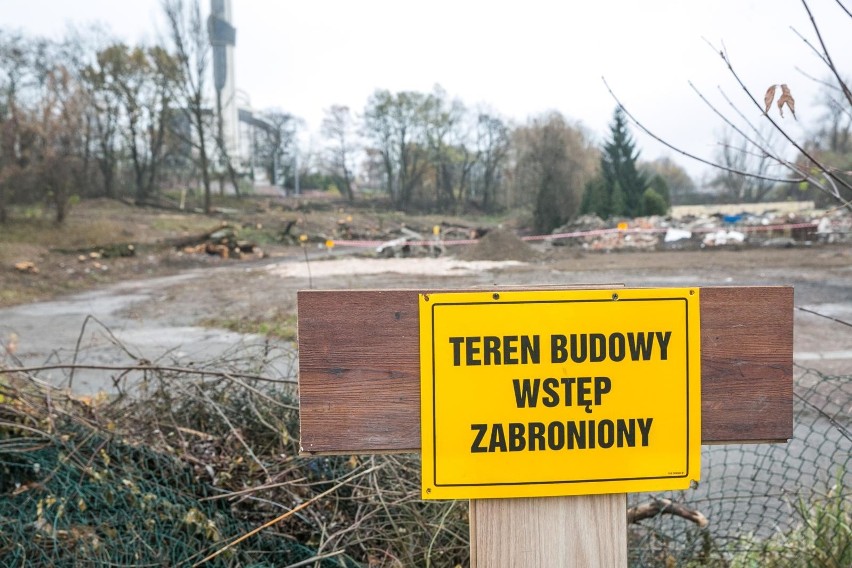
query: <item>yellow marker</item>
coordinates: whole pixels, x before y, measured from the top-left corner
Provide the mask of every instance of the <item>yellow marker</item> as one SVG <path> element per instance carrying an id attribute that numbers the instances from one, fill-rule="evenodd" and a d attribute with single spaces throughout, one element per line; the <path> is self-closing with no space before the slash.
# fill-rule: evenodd
<path id="1" fill-rule="evenodd" d="M 433 235 L 437 236 L 440 235 L 441 229 L 442 228 L 438 225 L 434 225 L 433 228 Z"/>
<path id="2" fill-rule="evenodd" d="M 325 242 L 325 246 L 329 249 L 331 249 L 335 246 L 335 242 L 332 240 L 330 239 Z"/>
<path id="3" fill-rule="evenodd" d="M 307 242 L 308 238 L 309 237 L 305 234 L 301 234 L 299 237 L 299 239 L 300 243 L 304 243 Z"/>
<path id="4" fill-rule="evenodd" d="M 617 228 L 621 231 L 626 231 L 628 228 L 628 224 L 625 222 L 620 222 L 622 223 L 618 223 Z"/>

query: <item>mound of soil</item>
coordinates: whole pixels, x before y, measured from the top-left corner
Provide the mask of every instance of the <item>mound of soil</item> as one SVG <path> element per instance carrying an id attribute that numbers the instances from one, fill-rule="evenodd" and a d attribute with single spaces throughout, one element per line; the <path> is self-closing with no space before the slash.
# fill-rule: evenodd
<path id="1" fill-rule="evenodd" d="M 464 260 L 486 260 L 499 261 L 506 260 L 527 261 L 534 260 L 537 254 L 533 249 L 512 232 L 501 229 L 493 229 L 483 236 L 477 244 L 470 246 L 458 256 Z"/>

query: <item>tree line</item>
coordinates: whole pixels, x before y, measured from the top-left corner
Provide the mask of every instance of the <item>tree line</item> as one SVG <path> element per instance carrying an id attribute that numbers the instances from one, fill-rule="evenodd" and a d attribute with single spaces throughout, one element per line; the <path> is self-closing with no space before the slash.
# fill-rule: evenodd
<path id="1" fill-rule="evenodd" d="M 549 231 L 582 213 L 594 213 L 606 218 L 665 214 L 671 202 L 671 185 L 680 196 L 696 190 L 687 172 L 668 159 L 642 163 L 623 114 L 616 108 L 609 139 L 601 148 L 587 129 L 554 110 L 530 118 L 523 124 L 513 124 L 488 108 L 467 106 L 460 100 L 451 98 L 442 87 L 436 85 L 431 92 L 376 90 L 369 98 L 360 117 L 346 107 L 337 106 L 327 109 L 322 131 L 328 144 L 320 164 L 344 197 L 355 199 L 354 185 L 380 192 L 396 209 L 460 213 L 470 211 L 490 213 L 520 208 L 531 212 L 536 229 Z M 610 201 L 623 194 L 628 199 L 613 206 Z M 359 167 L 357 156 L 363 157 Z"/>
<path id="2" fill-rule="evenodd" d="M 400 210 L 463 213 L 472 211 L 490 213 L 516 209 L 530 212 L 535 229 L 548 232 L 580 214 L 591 213 L 604 218 L 665 214 L 670 205 L 712 199 L 751 201 L 810 196 L 807 184 L 780 184 L 760 172 L 768 156 L 742 150 L 731 134 L 723 134 L 716 160 L 726 167 L 707 182 L 714 194 L 701 194 L 686 171 L 669 158 L 642 162 L 624 112 L 617 106 L 607 135 L 601 143 L 581 124 L 553 110 L 515 124 L 486 106 L 470 107 L 436 85 L 431 92 L 375 90 L 360 110 L 338 105 L 327 109 L 321 127 L 321 150 L 299 152 L 296 135 L 303 121 L 277 108 L 259 112 L 264 127 L 251 129 L 252 162 L 242 164 L 223 138 L 213 94 L 211 45 L 198 0 L 163 0 L 167 30 L 159 45 L 128 45 L 94 29 L 56 41 L 0 29 L 0 223 L 8 219 L 12 206 L 47 203 L 60 223 L 76 198 L 99 197 L 130 199 L 140 205 L 162 199 L 170 188 L 197 187 L 203 196 L 203 209 L 210 213 L 214 187 L 242 195 L 261 172 L 272 185 L 293 187 L 293 180 L 301 178 L 303 187 L 336 188 L 343 198 L 380 197 Z M 813 133 L 809 148 L 845 165 L 852 154 L 849 113 L 826 94 L 826 115 Z"/>
<path id="3" fill-rule="evenodd" d="M 239 163 L 222 137 L 213 94 L 211 45 L 198 0 L 163 0 L 166 32 L 158 45 L 130 45 L 94 28 L 56 41 L 0 28 L 0 222 L 7 220 L 13 205 L 47 204 L 61 223 L 75 199 L 92 197 L 121 198 L 145 205 L 162 199 L 167 188 L 198 187 L 203 196 L 203 209 L 209 213 L 215 185 L 241 195 L 260 168 L 273 185 L 290 185 L 299 174 L 304 186 L 336 187 L 348 201 L 373 192 L 398 209 L 460 213 L 474 211 L 492 213 L 520 207 L 533 212 L 537 228 L 550 229 L 578 214 L 588 184 L 599 176 L 602 167 L 601 152 L 588 129 L 557 112 L 544 113 L 517 126 L 486 107 L 471 108 L 438 86 L 430 92 L 376 90 L 357 113 L 344 105 L 327 108 L 321 129 L 322 150 L 303 153 L 297 162 L 296 133 L 303 123 L 295 116 L 273 108 L 261 112 L 264 128 L 252 130 L 252 163 Z M 639 210 L 619 208 L 590 210 L 600 215 L 636 215 Z M 686 173 L 669 163 L 669 168 L 688 180 Z"/>
<path id="4" fill-rule="evenodd" d="M 212 96 L 209 41 L 198 4 L 171 0 L 164 3 L 169 32 L 163 45 L 130 45 L 93 31 L 56 41 L 0 29 L 0 221 L 6 220 L 13 205 L 48 204 L 61 223 L 74 199 L 94 197 L 131 199 L 139 205 L 161 198 L 164 189 L 197 185 L 204 194 L 204 209 L 209 212 L 212 187 L 230 185 L 238 196 L 246 186 L 240 178 L 250 173 L 231 156 L 217 128 Z M 327 108 L 321 129 L 323 149 L 313 155 L 304 151 L 300 171 L 304 183 L 337 188 L 346 200 L 373 191 L 398 209 L 462 213 L 470 211 L 495 212 L 518 207 L 533 211 L 539 228 L 551 228 L 578 214 L 585 186 L 599 174 L 601 153 L 588 130 L 557 112 L 545 113 L 517 126 L 486 107 L 470 108 L 437 85 L 430 93 L 376 89 L 358 114 L 344 105 Z M 254 131 L 252 167 L 261 167 L 271 183 L 279 185 L 295 178 L 296 131 L 301 121 L 287 113 L 273 109 L 262 112 L 265 127 Z"/>

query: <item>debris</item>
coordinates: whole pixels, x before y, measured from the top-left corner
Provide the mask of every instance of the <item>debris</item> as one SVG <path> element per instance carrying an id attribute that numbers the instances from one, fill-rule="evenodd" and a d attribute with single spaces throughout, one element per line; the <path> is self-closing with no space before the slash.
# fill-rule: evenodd
<path id="1" fill-rule="evenodd" d="M 33 262 L 29 261 L 22 261 L 14 264 L 15 269 L 20 272 L 32 274 L 37 274 L 40 272 L 37 266 Z"/>
<path id="2" fill-rule="evenodd" d="M 683 229 L 669 228 L 666 233 L 664 238 L 664 242 L 668 243 L 675 242 L 686 239 L 691 239 L 692 235 L 691 231 Z"/>
<path id="3" fill-rule="evenodd" d="M 407 257 L 411 255 L 412 248 L 408 241 L 415 240 L 409 236 L 404 236 L 386 242 L 376 248 L 377 254 L 383 257 L 390 258 L 397 256 Z"/>
<path id="4" fill-rule="evenodd" d="M 423 235 L 404 226 L 399 229 L 403 236 L 386 242 L 376 248 L 376 252 L 381 256 L 388 258 L 399 256 L 406 257 L 411 256 L 412 251 L 412 247 L 409 243 L 413 241 L 415 242 L 424 241 Z"/>
<path id="5" fill-rule="evenodd" d="M 174 240 L 170 243 L 185 254 L 205 254 L 226 259 L 234 258 L 241 259 L 248 255 L 255 254 L 257 248 L 255 244 L 249 241 L 239 238 L 235 228 L 227 223 L 215 229 L 203 234 Z M 256 256 L 261 257 L 262 253 Z"/>
<path id="6" fill-rule="evenodd" d="M 571 221 L 553 230 L 552 234 L 556 235 L 593 231 L 610 228 L 611 226 L 608 222 L 593 214 L 582 215 Z M 568 240 L 554 240 L 553 244 L 557 246 L 567 244 L 577 244 L 578 242 L 575 238 Z M 584 241 L 578 241 L 581 243 Z"/>
<path id="7" fill-rule="evenodd" d="M 679 249 L 696 247 L 743 246 L 793 246 L 798 244 L 815 242 L 834 243 L 852 240 L 852 215 L 840 208 L 829 212 L 814 210 L 812 202 L 784 203 L 744 204 L 682 207 L 678 217 L 647 217 L 630 219 L 625 227 L 625 219 L 603 220 L 593 215 L 584 215 L 556 229 L 549 240 L 555 246 L 575 244 L 592 251 L 667 249 Z"/>
<path id="8" fill-rule="evenodd" d="M 220 244 L 206 243 L 204 246 L 204 250 L 208 255 L 212 255 L 219 256 L 224 259 L 228 259 L 230 255 L 230 250 L 228 246 L 224 244 Z"/>
<path id="9" fill-rule="evenodd" d="M 816 228 L 815 235 L 820 242 L 827 243 L 849 242 L 852 238 L 852 216 L 843 210 L 837 210 L 822 217 L 819 221 Z"/>
<path id="10" fill-rule="evenodd" d="M 730 244 L 742 244 L 745 240 L 745 234 L 740 232 L 731 230 L 731 231 L 720 230 L 715 232 L 707 234 L 701 243 L 705 246 L 722 246 Z"/>

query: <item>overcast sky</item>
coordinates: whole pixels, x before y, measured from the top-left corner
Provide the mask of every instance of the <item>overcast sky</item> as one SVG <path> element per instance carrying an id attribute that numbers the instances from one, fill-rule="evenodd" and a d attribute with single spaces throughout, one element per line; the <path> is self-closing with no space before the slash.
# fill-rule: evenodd
<path id="1" fill-rule="evenodd" d="M 309 132 L 317 132 L 325 108 L 340 103 L 360 112 L 374 89 L 430 91 L 436 83 L 471 107 L 482 104 L 518 123 L 552 108 L 583 124 L 600 140 L 604 139 L 616 103 L 604 87 L 603 76 L 629 111 L 654 131 L 679 146 L 712 158 L 723 126 L 690 88 L 689 81 L 725 108 L 718 86 L 737 102 L 743 97 L 712 45 L 726 48 L 738 72 L 759 99 L 771 83 L 788 83 L 795 98 L 799 126 L 786 119 L 793 130 L 813 122 L 822 112 L 815 104 L 817 86 L 798 71 L 797 67 L 821 78 L 827 75 L 819 60 L 793 32 L 791 26 L 812 40 L 814 33 L 800 0 L 604 0 L 564 2 L 537 0 L 511 1 L 447 0 L 411 1 L 397 0 L 232 0 L 233 22 L 237 30 L 235 73 L 237 88 L 246 93 L 255 109 L 277 107 L 305 119 Z M 69 24 L 80 26 L 99 21 L 117 37 L 128 42 L 154 42 L 164 31 L 159 0 L 0 0 L 0 26 L 42 35 L 63 36 Z M 848 74 L 852 71 L 852 23 L 833 0 L 812 0 L 811 5 L 837 65 Z M 696 175 L 704 171 L 634 130 L 644 159 L 670 155 Z M 751 118 L 759 118 L 760 112 L 746 104 L 741 105 Z M 209 0 L 201 0 L 202 11 L 209 12 Z"/>

